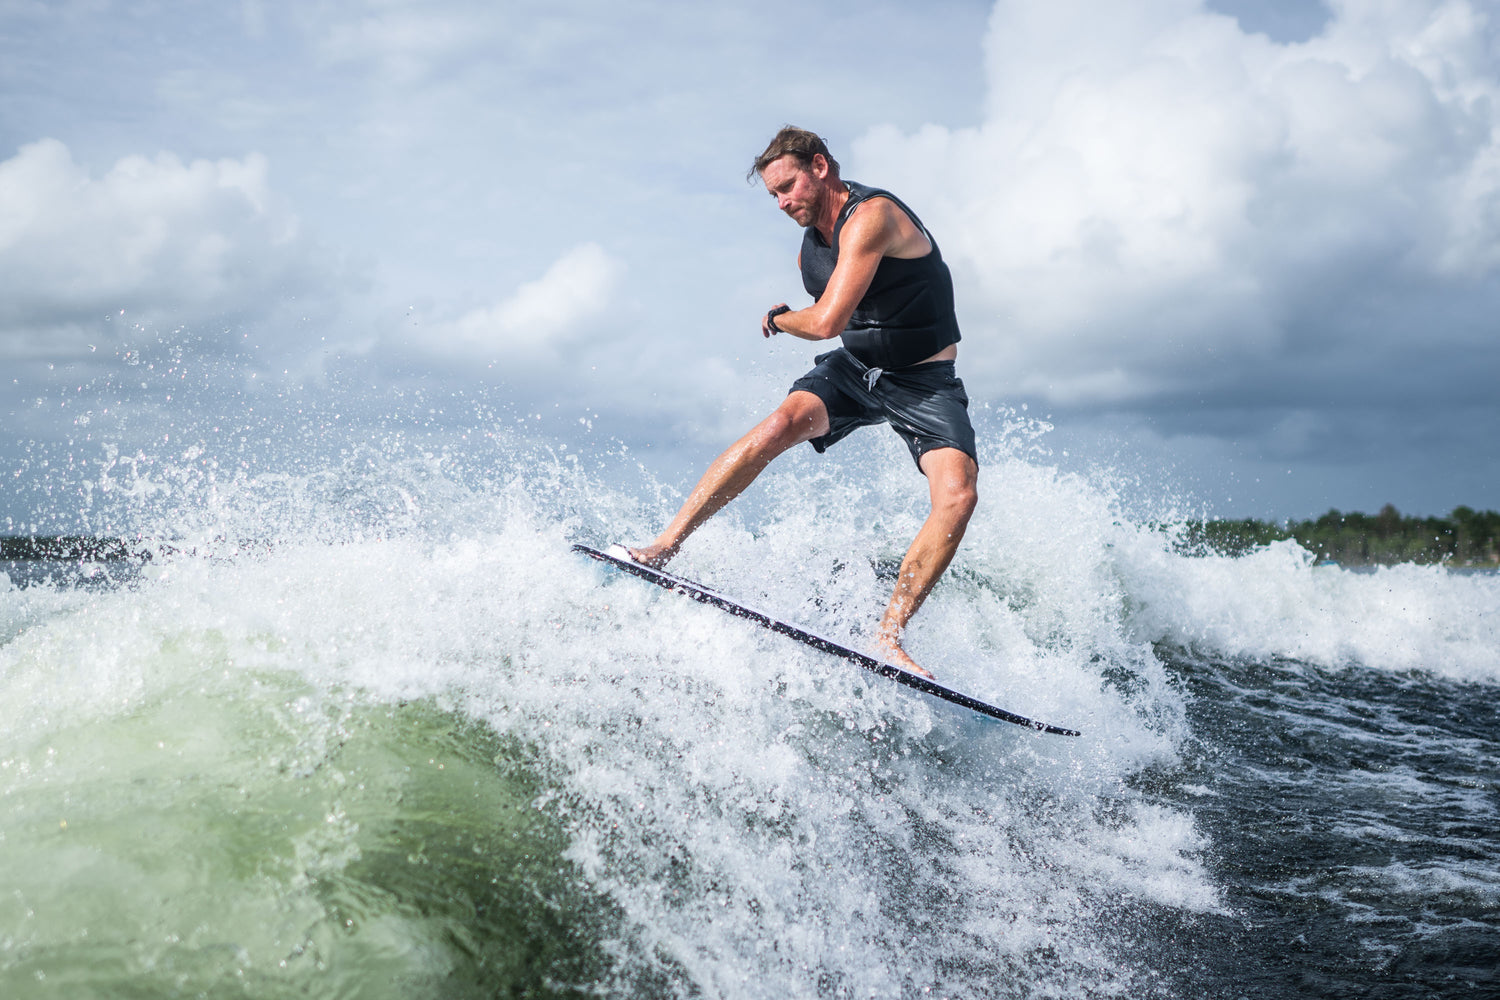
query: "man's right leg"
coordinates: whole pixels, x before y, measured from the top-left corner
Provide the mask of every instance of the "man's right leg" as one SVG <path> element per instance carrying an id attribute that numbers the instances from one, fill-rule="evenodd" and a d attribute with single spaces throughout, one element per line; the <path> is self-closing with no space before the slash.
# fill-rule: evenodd
<path id="1" fill-rule="evenodd" d="M 815 393 L 797 390 L 790 393 L 778 408 L 722 454 L 711 464 L 674 518 L 651 545 L 629 549 L 633 558 L 646 565 L 660 568 L 673 558 L 687 537 L 752 483 L 775 457 L 796 445 L 827 434 L 830 426 L 825 404 Z"/>

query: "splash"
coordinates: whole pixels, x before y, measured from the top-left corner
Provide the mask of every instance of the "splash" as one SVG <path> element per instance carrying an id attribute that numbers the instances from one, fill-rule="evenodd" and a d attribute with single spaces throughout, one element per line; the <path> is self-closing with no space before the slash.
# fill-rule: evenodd
<path id="1" fill-rule="evenodd" d="M 499 988 L 678 996 L 1098 995 L 1151 993 L 1156 975 L 1136 958 L 1161 913 L 1217 913 L 1223 908 L 1192 813 L 1149 790 L 1179 769 L 1188 731 L 1184 699 L 1156 644 L 1201 645 L 1230 655 L 1325 656 L 1382 668 L 1480 669 L 1467 651 L 1494 619 L 1464 625 L 1464 607 L 1495 606 L 1488 581 L 1454 577 L 1449 597 L 1373 633 L 1353 614 L 1385 589 L 1440 594 L 1447 576 L 1326 574 L 1286 547 L 1235 560 L 1185 559 L 1156 531 L 1130 523 L 1111 489 L 1040 463 L 1021 435 L 994 435 L 1008 444 L 985 457 L 981 506 L 955 566 L 913 625 L 910 649 L 948 682 L 996 704 L 1084 729 L 1083 740 L 1052 739 L 954 712 L 764 632 L 608 572 L 568 551 L 569 542 L 648 538 L 678 500 L 673 489 L 496 435 L 477 453 L 354 451 L 325 468 L 273 475 L 215 470 L 212 452 L 109 466 L 110 523 L 131 517 L 142 564 L 137 580 L 105 589 L 44 585 L 0 590 L 0 762 L 11 900 L 0 914 L 0 984 L 60 996 L 92 967 L 103 983 L 283 992 L 328 976 L 358 995 L 492 995 Z M 888 569 L 925 516 L 925 489 L 893 441 L 839 458 L 793 454 L 687 545 L 676 569 L 853 645 L 863 641 L 889 593 Z"/>

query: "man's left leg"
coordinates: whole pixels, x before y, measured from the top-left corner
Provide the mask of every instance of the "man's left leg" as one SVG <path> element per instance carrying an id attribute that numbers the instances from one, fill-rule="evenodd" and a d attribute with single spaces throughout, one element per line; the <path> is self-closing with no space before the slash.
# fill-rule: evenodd
<path id="1" fill-rule="evenodd" d="M 923 453 L 918 465 L 928 479 L 932 510 L 904 557 L 893 594 L 877 631 L 876 640 L 880 653 L 893 663 L 928 677 L 933 675 L 914 662 L 901 646 L 902 635 L 910 619 L 921 606 L 953 558 L 977 503 L 977 463 L 959 448 L 945 447 Z"/>

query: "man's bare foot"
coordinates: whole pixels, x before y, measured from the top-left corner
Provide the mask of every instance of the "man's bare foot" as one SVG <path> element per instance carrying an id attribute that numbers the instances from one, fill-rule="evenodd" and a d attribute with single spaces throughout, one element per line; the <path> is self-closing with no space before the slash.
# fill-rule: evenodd
<path id="1" fill-rule="evenodd" d="M 895 638 L 882 634 L 876 636 L 876 648 L 880 655 L 889 662 L 894 664 L 908 671 L 930 679 L 936 679 L 932 673 L 915 662 L 901 647 Z"/>
<path id="2" fill-rule="evenodd" d="M 653 544 L 648 546 L 636 547 L 623 547 L 628 554 L 630 559 L 642 565 L 657 569 L 663 568 L 670 559 L 672 554 L 663 546 Z"/>

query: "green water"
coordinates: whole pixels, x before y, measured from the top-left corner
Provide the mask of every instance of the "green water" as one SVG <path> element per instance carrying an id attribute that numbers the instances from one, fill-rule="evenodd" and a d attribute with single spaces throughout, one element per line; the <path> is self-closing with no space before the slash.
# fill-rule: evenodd
<path id="1" fill-rule="evenodd" d="M 566 841 L 554 794 L 521 747 L 427 701 L 393 705 L 315 695 L 290 676 L 226 674 L 116 715 L 78 719 L 0 763 L 0 995 L 13 1000 L 107 997 L 481 997 L 582 996 L 607 977 L 611 964 L 601 945 L 616 919 L 561 856 Z"/>

